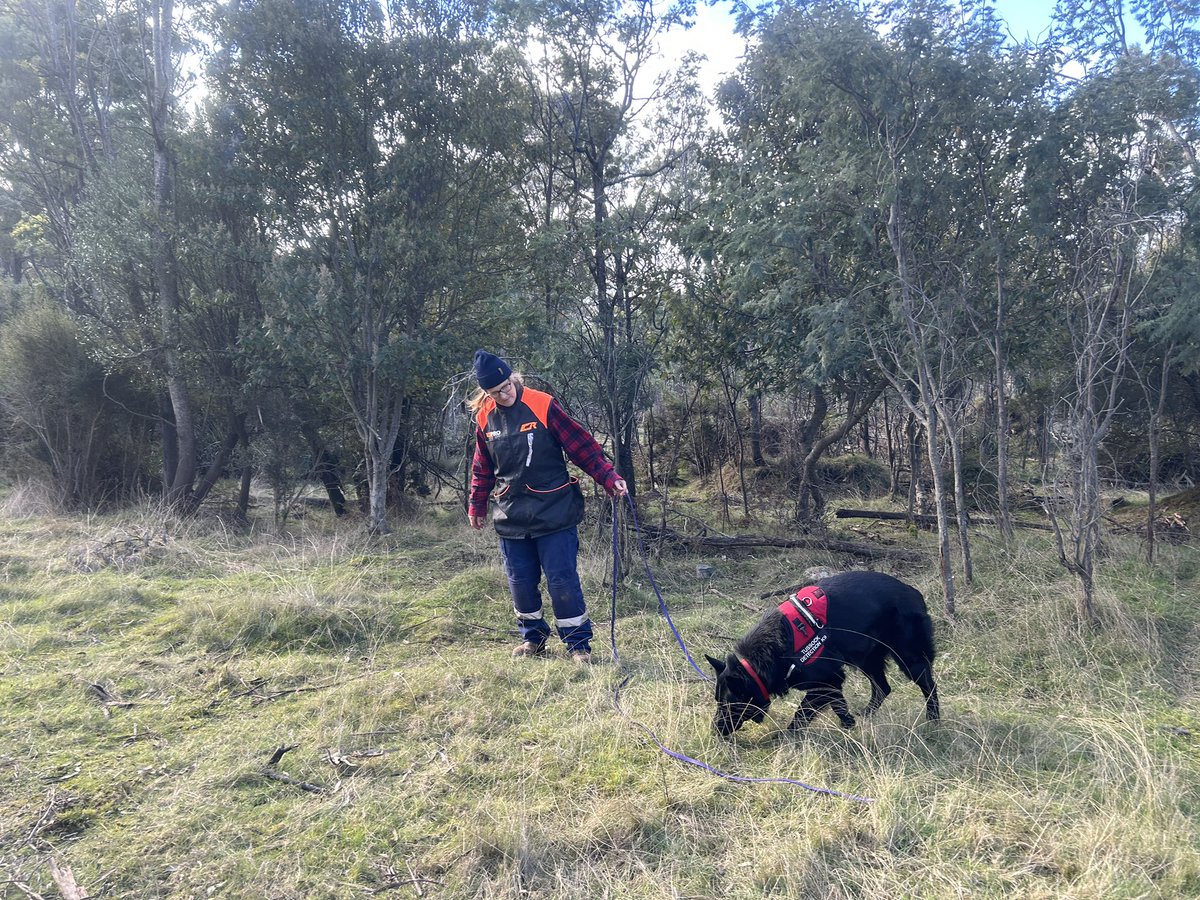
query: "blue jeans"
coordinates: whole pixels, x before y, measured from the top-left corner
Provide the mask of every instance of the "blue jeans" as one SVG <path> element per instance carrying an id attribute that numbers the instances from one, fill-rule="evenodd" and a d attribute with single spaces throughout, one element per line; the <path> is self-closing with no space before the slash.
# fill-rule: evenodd
<path id="1" fill-rule="evenodd" d="M 543 604 L 539 584 L 544 573 L 558 633 L 570 652 L 577 649 L 589 650 L 593 632 L 577 570 L 578 540 L 577 529 L 573 527 L 540 537 L 523 539 L 500 538 L 500 547 L 522 639 L 537 644 L 545 643 L 551 633 L 542 610 Z"/>

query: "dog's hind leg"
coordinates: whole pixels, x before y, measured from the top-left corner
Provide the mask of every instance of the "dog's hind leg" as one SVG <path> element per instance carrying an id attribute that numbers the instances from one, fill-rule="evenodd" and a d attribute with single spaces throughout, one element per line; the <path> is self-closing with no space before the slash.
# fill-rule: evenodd
<path id="1" fill-rule="evenodd" d="M 902 662 L 901 667 L 904 672 L 921 690 L 925 699 L 925 711 L 927 720 L 936 722 L 940 717 L 940 705 L 938 693 L 930 665 L 923 660 L 910 666 Z"/>
<path id="2" fill-rule="evenodd" d="M 926 719 L 931 722 L 940 719 L 940 703 L 937 688 L 929 668 L 923 668 L 913 680 L 920 688 L 925 698 L 925 705 Z"/>
<path id="3" fill-rule="evenodd" d="M 916 650 L 903 654 L 896 654 L 896 659 L 902 672 L 919 687 L 925 698 L 925 707 L 926 717 L 930 722 L 940 718 L 940 704 L 937 689 L 932 672 L 933 649 L 930 645 L 924 651 Z"/>
<path id="4" fill-rule="evenodd" d="M 838 717 L 842 727 L 848 729 L 854 727 L 856 723 L 854 716 L 850 712 L 844 695 L 840 689 L 836 692 L 836 696 L 830 701 L 830 706 Z"/>

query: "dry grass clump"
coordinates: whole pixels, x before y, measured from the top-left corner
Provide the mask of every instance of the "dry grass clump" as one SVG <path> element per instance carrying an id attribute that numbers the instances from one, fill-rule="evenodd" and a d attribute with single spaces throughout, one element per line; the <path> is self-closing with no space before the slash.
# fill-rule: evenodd
<path id="1" fill-rule="evenodd" d="M 36 479 L 21 481 L 7 487 L 0 495 L 0 517 L 11 520 L 20 520 L 34 518 L 46 519 L 55 517 L 60 509 L 61 505 L 47 483 Z"/>

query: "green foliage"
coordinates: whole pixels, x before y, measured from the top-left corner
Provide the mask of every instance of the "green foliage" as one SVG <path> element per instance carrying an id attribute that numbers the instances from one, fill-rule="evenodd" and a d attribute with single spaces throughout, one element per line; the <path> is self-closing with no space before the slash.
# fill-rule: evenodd
<path id="1" fill-rule="evenodd" d="M 145 74 L 154 52 L 142 10 L 83 0 L 71 4 L 5 6 L 0 18 L 0 321 L 35 292 L 68 311 L 80 343 L 60 356 L 145 419 L 94 433 L 103 472 L 66 491 L 80 505 L 137 492 L 172 454 L 166 373 L 191 400 L 199 470 L 226 475 L 250 463 L 272 487 L 282 511 L 317 459 L 336 457 L 341 478 L 359 477 L 375 495 L 462 479 L 467 424 L 454 410 L 472 349 L 483 344 L 505 353 L 554 390 L 614 452 L 628 477 L 642 472 L 638 429 L 653 426 L 658 449 L 684 439 L 684 476 L 725 472 L 742 452 L 748 396 L 776 410 L 766 425 L 793 478 L 889 370 L 907 396 L 923 354 L 974 456 L 987 456 L 986 423 L 960 423 L 984 396 L 1007 390 L 1029 430 L 1070 387 L 1081 259 L 1101 294 L 1112 274 L 1101 241 L 1122 197 L 1137 264 L 1127 284 L 1140 318 L 1133 364 L 1145 375 L 1166 360 L 1184 377 L 1196 371 L 1198 77 L 1195 9 L 1159 2 L 1058 4 L 1056 33 L 1042 46 L 1013 46 L 987 3 L 798 1 L 739 11 L 743 32 L 754 37 L 742 63 L 706 106 L 690 55 L 651 85 L 651 45 L 664 28 L 689 21 L 694 5 L 400 2 L 255 0 L 183 10 L 211 39 L 196 89 L 151 123 Z M 1186 448 L 1200 410 L 1185 390 L 1171 391 L 1165 440 L 1171 474 L 1196 475 Z M 1141 474 L 1147 420 L 1130 408 L 1107 448 L 1122 473 Z M 9 479 L 55 461 L 24 425 L 4 437 Z M 179 266 L 178 336 L 163 321 L 166 287 L 155 263 L 166 242 Z M 154 175 L 156 152 L 175 181 L 169 210 Z M 164 426 L 162 447 L 150 446 L 150 399 Z M 695 413 L 661 409 L 698 389 Z M 1088 63 L 1080 77 L 1063 74 L 1067 55 Z M 725 125 L 702 140 L 712 105 Z M 89 382 L 73 415 L 98 396 Z"/>

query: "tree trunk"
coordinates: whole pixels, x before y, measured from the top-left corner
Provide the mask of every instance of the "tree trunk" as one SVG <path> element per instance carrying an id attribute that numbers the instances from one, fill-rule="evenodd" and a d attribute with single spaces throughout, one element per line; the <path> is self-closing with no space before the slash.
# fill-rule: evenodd
<path id="1" fill-rule="evenodd" d="M 677 470 L 684 443 L 680 438 L 671 443 L 672 448 L 664 475 L 661 481 L 660 533 L 667 534 L 667 515 L 671 482 Z M 690 421 L 702 390 L 702 385 L 696 384 L 692 394 L 685 404 L 682 413 L 682 421 Z"/>
<path id="2" fill-rule="evenodd" d="M 820 488 L 817 472 L 817 466 L 830 447 L 844 439 L 856 425 L 865 419 L 872 406 L 883 390 L 882 382 L 878 387 L 871 389 L 864 395 L 854 391 L 848 396 L 846 414 L 840 426 L 821 439 L 812 441 L 802 465 L 805 482 L 808 486 L 812 507 L 812 516 L 814 520 L 822 518 L 825 511 L 825 498 Z"/>
<path id="3" fill-rule="evenodd" d="M 761 396 L 756 392 L 752 392 L 748 397 L 748 403 L 750 422 L 750 435 L 751 457 L 753 465 L 757 467 L 764 467 L 766 463 L 762 448 L 762 429 Z"/>
<path id="4" fill-rule="evenodd" d="M 911 515 L 905 512 L 893 512 L 877 510 L 838 508 L 835 512 L 836 518 L 873 519 L 883 521 L 910 521 L 924 522 L 928 524 L 936 524 L 935 517 Z M 1045 531 L 1052 530 L 1049 526 L 1038 523 L 1014 522 L 1015 527 Z M 985 517 L 968 517 L 968 525 L 997 525 L 998 521 Z"/>
<path id="5" fill-rule="evenodd" d="M 931 410 L 929 422 L 926 427 L 926 438 L 928 458 L 931 469 L 931 478 L 934 492 L 935 512 L 937 523 L 939 569 L 945 593 L 945 610 L 948 617 L 953 618 L 955 614 L 955 601 L 954 578 L 951 562 L 950 540 L 941 452 L 938 443 L 938 423 L 936 411 Z"/>
<path id="6" fill-rule="evenodd" d="M 1161 431 L 1167 393 L 1171 361 L 1174 351 L 1174 344 L 1170 344 L 1164 352 L 1163 356 L 1157 402 L 1152 411 L 1149 424 L 1149 455 L 1147 529 L 1146 558 L 1149 565 L 1154 565 L 1156 549 L 1156 528 L 1158 481 L 1160 464 L 1161 442 Z"/>
<path id="7" fill-rule="evenodd" d="M 811 387 L 813 406 L 811 414 L 801 426 L 796 443 L 796 453 L 799 458 L 799 481 L 797 497 L 797 518 L 801 521 L 808 521 L 814 518 L 813 511 L 815 505 L 824 505 L 817 482 L 815 467 L 819 456 L 815 456 L 813 452 L 817 438 L 828 415 L 828 399 L 823 387 L 818 384 Z"/>
<path id="8" fill-rule="evenodd" d="M 174 422 L 174 414 L 169 395 L 163 391 L 158 393 L 159 416 L 158 423 L 162 456 L 162 473 L 164 494 L 169 492 L 179 460 L 177 433 Z"/>
<path id="9" fill-rule="evenodd" d="M 906 425 L 905 435 L 909 461 L 909 470 L 910 474 L 906 506 L 910 520 L 917 514 L 917 499 L 919 483 L 923 466 L 920 450 L 919 432 L 915 416 L 910 413 Z"/>
<path id="10" fill-rule="evenodd" d="M 189 502 L 195 475 L 196 455 L 195 428 L 182 357 L 183 343 L 180 316 L 180 295 L 174 233 L 175 220 L 174 160 L 169 141 L 170 113 L 174 103 L 173 34 L 173 0 L 164 0 L 153 9 L 151 59 L 153 69 L 147 85 L 151 127 L 153 135 L 153 168 L 156 221 L 152 231 L 154 270 L 157 288 L 165 382 L 173 411 L 177 442 L 177 462 L 167 484 L 167 499 L 176 504 Z"/>
<path id="11" fill-rule="evenodd" d="M 392 470 L 392 458 L 403 417 L 403 399 L 393 396 L 384 400 L 379 395 L 389 389 L 381 383 L 378 373 L 372 372 L 367 377 L 368 386 L 366 407 L 368 414 L 366 422 L 360 427 L 366 454 L 368 493 L 368 531 L 373 534 L 389 534 L 391 530 L 388 520 L 388 487 Z"/>
<path id="12" fill-rule="evenodd" d="M 963 569 L 963 574 L 967 584 L 974 584 L 973 566 L 968 529 L 969 520 L 963 480 L 961 442 L 961 436 L 956 429 L 947 427 L 946 432 L 952 460 L 955 501 L 960 553 Z"/>
<path id="13" fill-rule="evenodd" d="M 189 506 L 193 509 L 198 508 L 219 479 L 244 432 L 244 413 L 234 411 L 230 416 L 230 422 L 228 430 L 216 457 L 210 464 L 206 471 L 189 500 Z"/>
<path id="14" fill-rule="evenodd" d="M 300 420 L 300 431 L 308 444 L 313 460 L 313 470 L 322 483 L 335 514 L 339 518 L 345 515 L 347 502 L 339 472 L 338 460 L 326 447 L 318 429 L 313 423 L 307 409 L 298 409 L 297 414 Z"/>
<path id="15" fill-rule="evenodd" d="M 890 203 L 887 233 L 894 252 L 904 323 L 915 360 L 915 381 L 919 394 L 916 404 L 909 404 L 912 413 L 922 415 L 935 498 L 935 511 L 938 524 L 939 566 L 945 597 L 945 609 L 948 617 L 953 618 L 955 614 L 955 588 L 951 559 L 942 458 L 939 445 L 939 395 L 927 353 L 925 326 L 919 322 L 916 314 L 909 248 L 904 231 L 900 195 L 899 158 L 893 146 L 891 159 L 896 191 Z"/>
<path id="16" fill-rule="evenodd" d="M 251 495 L 253 468 L 249 460 L 249 444 L 248 435 L 243 431 L 242 440 L 242 446 L 246 456 L 246 460 L 242 466 L 236 510 L 238 516 L 242 521 L 249 522 L 248 512 Z"/>
<path id="17" fill-rule="evenodd" d="M 748 519 L 750 515 L 750 508 L 745 473 L 745 442 L 740 422 L 737 413 L 737 395 L 732 389 L 727 375 L 723 370 L 721 376 L 722 384 L 728 406 L 730 419 L 736 440 L 736 452 L 740 492 L 744 518 Z"/>
<path id="18" fill-rule="evenodd" d="M 887 392 L 883 396 L 884 420 L 887 455 L 890 476 L 889 495 L 893 500 L 899 497 L 900 471 L 899 454 L 897 448 L 896 431 L 889 408 Z"/>
<path id="19" fill-rule="evenodd" d="M 387 493 L 390 465 L 390 455 L 384 456 L 378 452 L 378 447 L 372 446 L 369 451 L 367 462 L 369 492 L 368 529 L 371 534 L 380 535 L 389 534 L 391 530 L 388 520 Z"/>
<path id="20" fill-rule="evenodd" d="M 1006 352 L 1002 338 L 1005 321 L 1005 286 L 1003 274 L 997 273 L 996 334 L 991 338 L 995 365 L 996 393 L 996 457 L 997 479 L 997 517 L 1002 538 L 1006 542 L 1012 541 L 1013 531 L 1009 495 L 1008 471 L 1009 467 L 1009 415 L 1007 399 L 1007 377 Z"/>

